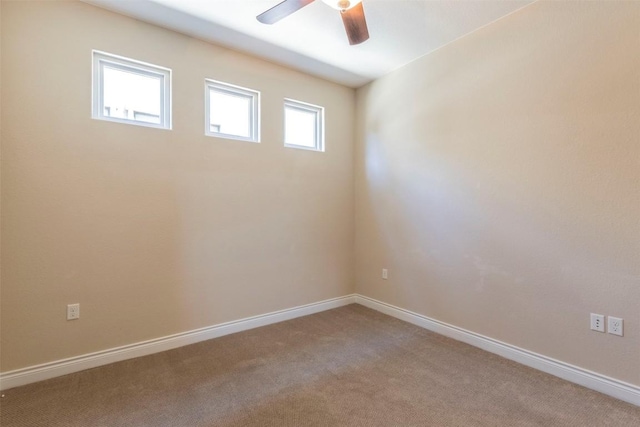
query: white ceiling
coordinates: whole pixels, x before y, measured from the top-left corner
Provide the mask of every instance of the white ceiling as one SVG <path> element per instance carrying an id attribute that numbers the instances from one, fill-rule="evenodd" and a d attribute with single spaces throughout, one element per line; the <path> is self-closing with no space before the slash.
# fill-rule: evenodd
<path id="1" fill-rule="evenodd" d="M 260 24 L 255 17 L 282 0 L 85 0 L 86 2 L 190 35 L 292 67 L 308 73 L 352 87 L 358 87 L 531 3 L 536 0 L 362 0 L 371 39 L 357 46 L 349 46 L 339 12 L 318 0 L 273 25 Z"/>

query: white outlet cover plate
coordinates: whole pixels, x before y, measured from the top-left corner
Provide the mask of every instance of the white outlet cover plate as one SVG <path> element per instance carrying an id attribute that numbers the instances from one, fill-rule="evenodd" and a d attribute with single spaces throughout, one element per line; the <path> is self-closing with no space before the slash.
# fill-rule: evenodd
<path id="1" fill-rule="evenodd" d="M 609 315 L 608 320 L 607 329 L 609 334 L 615 334 L 613 335 L 623 336 L 623 320 L 624 319 L 610 316 Z"/>
<path id="2" fill-rule="evenodd" d="M 71 304 L 67 305 L 67 320 L 73 320 L 78 319 L 80 314 L 79 312 L 80 308 L 79 309 L 79 304 Z"/>

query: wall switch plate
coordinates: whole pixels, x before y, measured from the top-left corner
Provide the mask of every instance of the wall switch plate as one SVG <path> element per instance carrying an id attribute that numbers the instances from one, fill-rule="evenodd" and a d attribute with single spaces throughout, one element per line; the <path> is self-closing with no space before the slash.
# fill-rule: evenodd
<path id="1" fill-rule="evenodd" d="M 79 318 L 80 314 L 80 310 L 79 303 L 75 303 L 77 304 L 71 304 L 67 305 L 67 320 L 74 320 Z"/>
<path id="2" fill-rule="evenodd" d="M 382 269 L 382 279 L 387 280 L 388 278 L 388 269 Z"/>
<path id="3" fill-rule="evenodd" d="M 623 336 L 623 320 L 624 319 L 610 316 L 607 318 L 608 322 L 607 329 L 609 334 L 615 334 L 613 335 Z"/>
<path id="4" fill-rule="evenodd" d="M 591 313 L 590 322 L 590 329 L 596 331 L 605 333 L 605 316 L 603 315 Z"/>

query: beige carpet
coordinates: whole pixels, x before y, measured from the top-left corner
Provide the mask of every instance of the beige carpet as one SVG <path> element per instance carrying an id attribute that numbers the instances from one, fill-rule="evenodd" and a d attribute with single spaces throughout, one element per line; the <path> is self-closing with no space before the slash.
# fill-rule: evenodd
<path id="1" fill-rule="evenodd" d="M 0 402 L 0 423 L 2 427 L 21 426 L 278 426 L 640 426 L 640 408 L 605 396 L 357 305 L 345 307 L 208 341 L 174 350 L 110 365 L 6 391 Z"/>

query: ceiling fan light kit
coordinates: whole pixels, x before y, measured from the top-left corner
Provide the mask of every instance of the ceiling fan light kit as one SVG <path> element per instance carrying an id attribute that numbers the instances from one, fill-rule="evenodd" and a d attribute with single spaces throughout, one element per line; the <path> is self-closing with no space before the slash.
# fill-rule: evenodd
<path id="1" fill-rule="evenodd" d="M 356 45 L 366 41 L 369 37 L 362 0 L 323 0 L 321 1 L 340 12 L 350 45 Z M 285 0 L 256 17 L 259 22 L 266 24 L 273 24 L 313 2 L 315 0 Z"/>
<path id="2" fill-rule="evenodd" d="M 361 0 L 351 0 L 353 1 L 345 0 L 322 0 L 323 2 L 334 9 L 342 11 L 350 9 L 363 1 Z"/>

